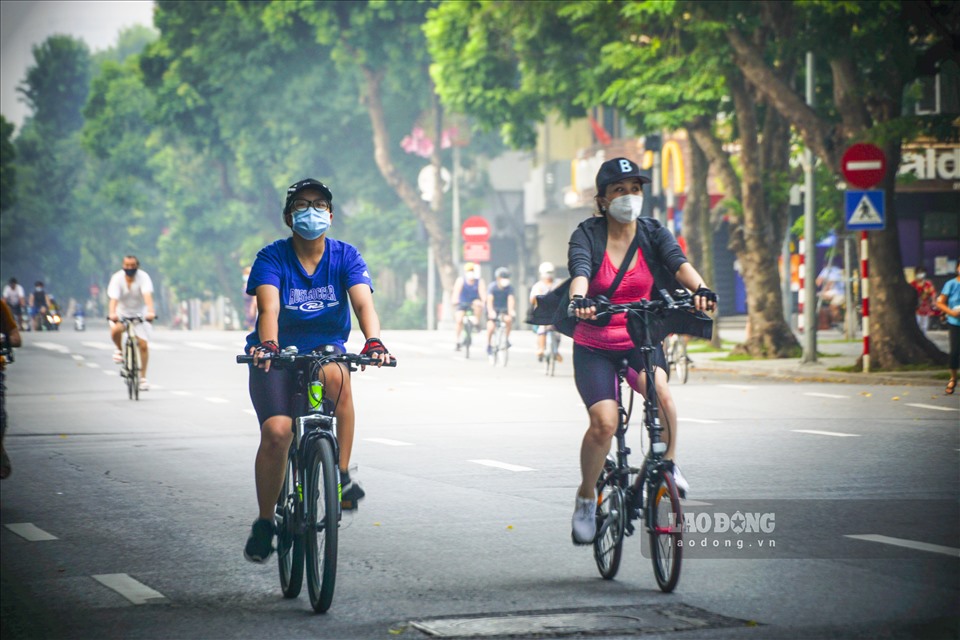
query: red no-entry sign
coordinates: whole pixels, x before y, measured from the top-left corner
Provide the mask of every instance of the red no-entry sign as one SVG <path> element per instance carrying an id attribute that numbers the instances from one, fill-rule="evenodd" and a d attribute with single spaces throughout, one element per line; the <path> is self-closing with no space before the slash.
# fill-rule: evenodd
<path id="1" fill-rule="evenodd" d="M 491 233 L 490 226 L 486 219 L 480 216 L 471 216 L 464 221 L 461 229 L 462 237 L 465 242 L 476 243 L 482 243 L 488 241 Z"/>
<path id="2" fill-rule="evenodd" d="M 886 172 L 886 158 L 882 150 L 874 145 L 863 143 L 858 143 L 849 147 L 842 157 L 841 168 L 848 183 L 862 189 L 872 188 L 881 182 Z"/>

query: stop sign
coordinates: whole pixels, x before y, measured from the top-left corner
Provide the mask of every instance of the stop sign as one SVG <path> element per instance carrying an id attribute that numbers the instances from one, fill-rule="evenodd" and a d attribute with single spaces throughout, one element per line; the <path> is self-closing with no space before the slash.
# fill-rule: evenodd
<path id="1" fill-rule="evenodd" d="M 467 242 L 486 242 L 490 237 L 490 226 L 486 219 L 480 216 L 471 216 L 463 222 L 461 230 L 463 240 Z"/>
<path id="2" fill-rule="evenodd" d="M 841 166 L 844 176 L 849 183 L 862 189 L 869 189 L 882 181 L 886 171 L 886 159 L 882 150 L 874 145 L 863 143 L 858 143 L 849 147 L 842 157 Z"/>

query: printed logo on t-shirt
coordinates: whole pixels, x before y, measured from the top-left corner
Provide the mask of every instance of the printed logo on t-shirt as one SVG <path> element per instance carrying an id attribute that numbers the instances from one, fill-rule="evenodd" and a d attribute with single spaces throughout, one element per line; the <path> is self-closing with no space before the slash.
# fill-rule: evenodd
<path id="1" fill-rule="evenodd" d="M 289 292 L 287 308 L 297 308 L 302 311 L 309 312 L 320 311 L 326 307 L 330 307 L 338 305 L 338 303 L 333 285 L 306 289 L 291 288 Z"/>

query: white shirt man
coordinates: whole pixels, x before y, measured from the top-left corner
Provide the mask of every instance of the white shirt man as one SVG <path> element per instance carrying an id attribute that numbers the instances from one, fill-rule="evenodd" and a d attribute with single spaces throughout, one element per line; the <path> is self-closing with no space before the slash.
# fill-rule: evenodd
<path id="1" fill-rule="evenodd" d="M 109 301 L 108 317 L 111 322 L 110 330 L 112 339 L 116 347 L 113 359 L 118 363 L 122 362 L 121 340 L 125 330 L 119 319 L 141 316 L 146 320 L 152 320 L 155 316 L 153 297 L 154 287 L 149 274 L 139 269 L 139 260 L 134 256 L 125 256 L 123 260 L 123 268 L 112 275 L 107 290 Z M 148 323 L 142 322 L 134 325 L 141 352 L 140 390 L 147 391 L 149 387 L 146 376 L 149 352 L 148 344 L 152 331 Z"/>

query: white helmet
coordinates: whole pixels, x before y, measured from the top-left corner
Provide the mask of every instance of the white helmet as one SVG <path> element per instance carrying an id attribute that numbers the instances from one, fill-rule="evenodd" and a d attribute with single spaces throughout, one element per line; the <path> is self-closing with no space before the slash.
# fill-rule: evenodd
<path id="1" fill-rule="evenodd" d="M 553 263 L 549 262 L 542 262 L 539 267 L 539 275 L 542 277 L 549 275 L 549 276 L 553 276 L 555 272 L 555 268 Z"/>

